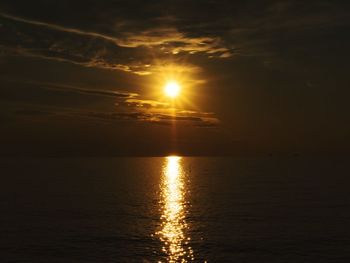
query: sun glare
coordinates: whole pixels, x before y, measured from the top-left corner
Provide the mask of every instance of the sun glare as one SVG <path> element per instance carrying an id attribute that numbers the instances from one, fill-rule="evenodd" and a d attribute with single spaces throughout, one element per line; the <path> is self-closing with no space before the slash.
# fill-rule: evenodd
<path id="1" fill-rule="evenodd" d="M 165 160 L 162 177 L 161 186 L 161 198 L 160 203 L 162 207 L 162 214 L 161 219 L 162 223 L 160 231 L 156 232 L 163 244 L 162 250 L 167 256 L 167 262 L 172 263 L 180 262 L 182 263 L 194 261 L 194 253 L 192 248 L 189 244 L 191 239 L 189 235 L 189 227 L 186 221 L 188 211 L 187 210 L 188 202 L 187 198 L 186 173 L 182 162 L 182 158 L 178 156 L 168 156 Z"/>
<path id="2" fill-rule="evenodd" d="M 175 98 L 179 95 L 181 87 L 180 86 L 177 82 L 173 81 L 171 81 L 167 83 L 164 90 L 166 95 L 169 97 L 174 98 Z"/>

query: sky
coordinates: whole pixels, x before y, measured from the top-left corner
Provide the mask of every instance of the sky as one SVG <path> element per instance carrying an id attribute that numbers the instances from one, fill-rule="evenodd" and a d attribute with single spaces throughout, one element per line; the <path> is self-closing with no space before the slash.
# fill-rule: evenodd
<path id="1" fill-rule="evenodd" d="M 350 33 L 350 2 L 337 0 L 327 1 L 215 0 L 164 0 L 160 1 L 122 0 L 31 0 L 1 0 L 0 8 L 0 156 L 34 156 L 38 155 L 67 156 L 163 155 L 168 154 L 197 155 L 218 155 L 256 153 L 350 153 L 349 59 Z M 165 97 L 163 89 L 168 80 L 176 80 L 181 86 L 181 93 L 175 100 Z"/>

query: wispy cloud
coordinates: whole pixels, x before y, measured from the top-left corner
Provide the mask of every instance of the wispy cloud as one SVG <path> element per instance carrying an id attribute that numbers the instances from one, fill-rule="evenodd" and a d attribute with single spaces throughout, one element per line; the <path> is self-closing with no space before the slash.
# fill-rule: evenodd
<path id="1" fill-rule="evenodd" d="M 74 114 L 82 117 L 95 118 L 104 120 L 112 122 L 115 121 L 136 121 L 149 123 L 154 124 L 158 124 L 171 125 L 176 123 L 179 125 L 187 125 L 206 128 L 209 127 L 218 127 L 219 121 L 215 118 L 205 118 L 197 116 L 185 116 L 169 115 L 157 113 L 147 112 L 136 112 L 138 111 L 130 112 L 93 112 L 79 112 Z"/>
<path id="2" fill-rule="evenodd" d="M 50 118 L 51 120 L 64 118 L 78 119 L 84 119 L 92 121 L 102 121 L 111 124 L 124 121 L 131 122 L 140 122 L 152 124 L 173 125 L 182 125 L 203 128 L 217 128 L 220 122 L 215 118 L 207 118 L 194 115 L 196 114 L 186 115 L 170 115 L 159 113 L 143 112 L 130 109 L 129 111 L 120 112 L 90 111 L 68 108 L 56 108 L 47 106 L 29 105 L 23 105 L 12 111 L 14 117 L 26 118 L 31 121 Z"/>
<path id="3" fill-rule="evenodd" d="M 56 31 L 64 32 L 89 37 L 100 39 L 112 42 L 120 47 L 128 47 L 133 48 L 143 46 L 151 47 L 156 46 L 161 46 L 162 50 L 166 50 L 166 52 L 178 53 L 179 52 L 191 52 L 189 53 L 204 52 L 209 54 L 224 53 L 229 51 L 227 48 L 220 46 L 220 41 L 218 38 L 210 37 L 191 37 L 187 36 L 174 27 L 168 27 L 160 26 L 135 33 L 131 32 L 120 32 L 119 36 L 111 36 L 95 32 L 66 27 L 54 24 L 28 19 L 4 13 L 0 13 L 0 16 L 7 19 L 39 27 L 42 27 Z"/>
<path id="4" fill-rule="evenodd" d="M 28 84 L 40 89 L 44 89 L 69 92 L 98 96 L 103 96 L 115 98 L 120 98 L 126 101 L 130 100 L 135 99 L 139 96 L 139 94 L 130 92 L 113 90 L 99 89 L 84 88 L 70 85 L 59 84 L 47 82 L 43 82 L 39 81 L 11 79 L 2 77 L 0 80 L 8 82 L 23 84 Z"/>
<path id="5" fill-rule="evenodd" d="M 75 87 L 74 86 L 62 85 L 55 84 L 42 82 L 32 82 L 34 83 L 41 86 L 42 88 L 49 89 L 53 89 L 63 91 L 73 92 L 78 93 L 92 95 L 100 96 L 104 96 L 116 98 L 122 98 L 128 100 L 126 99 L 134 98 L 140 96 L 136 93 L 124 92 L 108 90 L 100 89 L 91 89 Z"/>
<path id="6" fill-rule="evenodd" d="M 36 90 L 48 90 L 52 91 L 51 97 L 55 97 L 55 93 L 62 93 L 73 93 L 80 94 L 79 103 L 67 104 L 58 104 L 54 106 L 39 100 L 38 102 L 32 101 L 33 105 L 26 102 L 17 100 L 15 104 L 11 107 L 15 116 L 37 120 L 49 117 L 60 118 L 88 118 L 93 121 L 106 121 L 110 123 L 121 121 L 132 121 L 143 122 L 153 124 L 161 124 L 168 125 L 176 123 L 183 125 L 189 125 L 199 127 L 209 126 L 217 128 L 220 122 L 217 118 L 214 113 L 201 111 L 189 110 L 182 108 L 175 108 L 167 102 L 148 99 L 144 99 L 141 95 L 135 93 L 98 89 L 85 88 L 75 86 L 25 80 L 20 81 L 12 80 L 16 84 L 24 84 L 31 88 L 31 91 Z M 100 110 L 94 109 L 88 110 L 84 104 L 84 96 L 95 96 L 94 101 L 98 102 L 103 97 L 111 98 L 109 108 L 115 110 Z M 26 90 L 21 87 L 17 93 Z M 11 86 L 16 88 L 16 85 Z"/>
<path id="7" fill-rule="evenodd" d="M 299 2 L 288 0 L 281 1 L 257 1 L 253 4 L 247 4 L 243 1 L 223 1 L 219 4 L 212 1 L 202 1 L 200 9 L 196 4 L 182 1 L 169 12 L 164 12 L 165 7 L 173 6 L 167 0 L 160 3 L 142 3 L 137 1 L 137 6 L 141 10 L 150 8 L 153 12 L 138 12 L 133 5 L 134 1 L 129 5 L 122 5 L 119 10 L 114 2 L 101 4 L 97 4 L 98 10 L 90 10 L 95 20 L 78 21 L 72 18 L 74 12 L 67 14 L 68 20 L 75 22 L 64 24 L 66 20 L 62 18 L 49 22 L 45 22 L 39 19 L 31 19 L 7 13 L 0 13 L 2 37 L 0 41 L 2 47 L 22 54 L 67 61 L 89 67 L 96 67 L 126 71 L 141 75 L 154 74 L 154 57 L 162 58 L 173 54 L 183 55 L 194 54 L 201 54 L 207 57 L 224 58 L 235 56 L 272 56 L 293 45 L 298 45 L 293 39 L 309 41 L 307 37 L 333 27 L 338 26 L 348 25 L 348 11 L 332 1 L 309 1 Z M 213 10 L 209 17 L 206 10 Z"/>
<path id="8" fill-rule="evenodd" d="M 213 37 L 188 36 L 173 26 L 156 26 L 153 28 L 137 32 L 127 31 L 119 32 L 115 35 L 108 35 L 96 32 L 82 30 L 63 26 L 24 18 L 4 13 L 0 13 L 0 19 L 2 35 L 0 42 L 3 50 L 17 54 L 29 56 L 33 56 L 61 61 L 65 61 L 89 67 L 97 67 L 134 73 L 140 75 L 146 75 L 154 73 L 157 69 L 154 63 L 154 56 L 160 58 L 172 54 L 184 53 L 189 54 L 200 53 L 207 54 L 207 56 L 225 57 L 229 56 L 229 50 L 223 46 L 219 38 Z"/>

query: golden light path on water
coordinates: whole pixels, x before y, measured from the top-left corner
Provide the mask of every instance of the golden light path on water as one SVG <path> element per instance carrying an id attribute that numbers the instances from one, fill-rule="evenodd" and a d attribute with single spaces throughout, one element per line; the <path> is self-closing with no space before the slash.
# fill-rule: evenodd
<path id="1" fill-rule="evenodd" d="M 186 190 L 184 169 L 181 162 L 183 158 L 176 156 L 170 156 L 166 158 L 163 168 L 161 187 L 161 196 L 162 214 L 161 219 L 162 223 L 161 230 L 157 234 L 162 242 L 163 244 L 162 250 L 167 256 L 167 262 L 173 263 L 174 262 L 187 262 L 195 260 L 192 248 L 190 247 L 188 243 L 190 239 L 186 234 L 188 226 L 185 220 L 186 212 Z"/>

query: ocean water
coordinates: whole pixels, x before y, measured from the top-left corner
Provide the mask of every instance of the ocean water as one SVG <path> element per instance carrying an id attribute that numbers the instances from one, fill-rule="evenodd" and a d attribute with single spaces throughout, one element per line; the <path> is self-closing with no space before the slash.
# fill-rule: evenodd
<path id="1" fill-rule="evenodd" d="M 305 158 L 264 158 L 260 159 L 173 157 L 150 158 L 65 158 L 27 159 L 1 159 L 0 164 L 1 173 L 0 194 L 0 262 L 206 262 L 350 262 L 350 160 Z"/>

